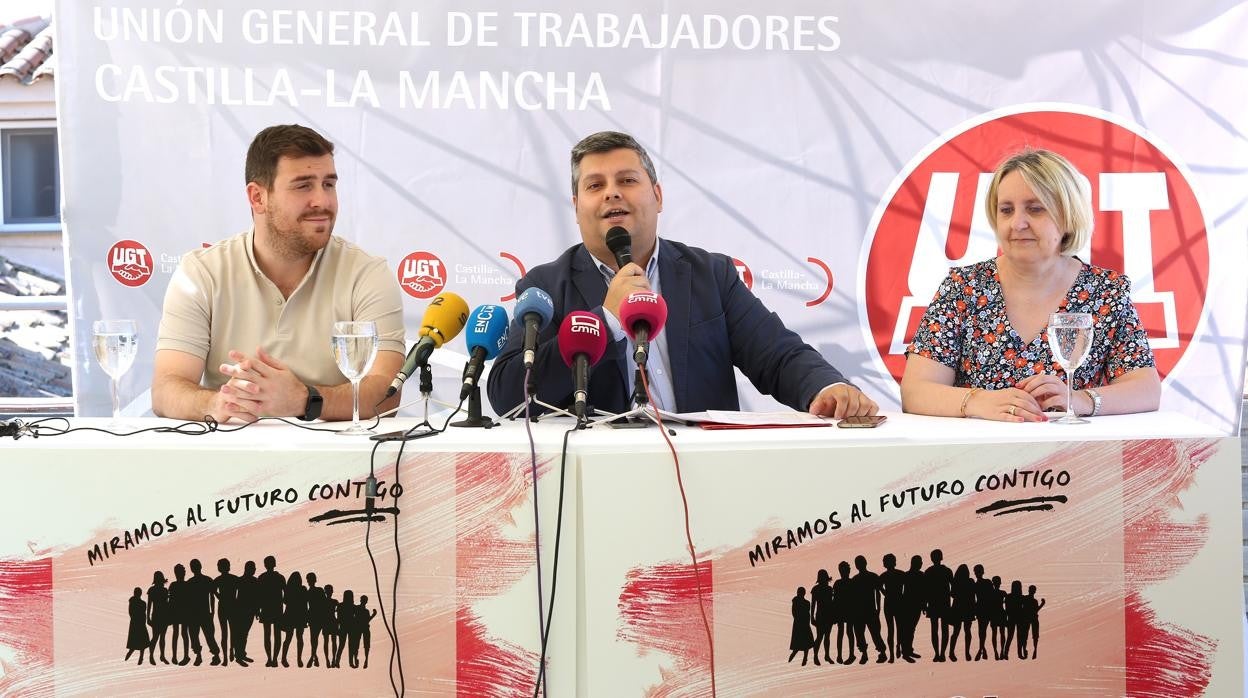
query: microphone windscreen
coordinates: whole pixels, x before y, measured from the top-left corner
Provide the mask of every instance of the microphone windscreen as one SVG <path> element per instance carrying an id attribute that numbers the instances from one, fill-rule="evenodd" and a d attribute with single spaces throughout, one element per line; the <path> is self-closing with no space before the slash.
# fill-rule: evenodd
<path id="1" fill-rule="evenodd" d="M 607 231 L 605 241 L 608 248 L 614 255 L 620 267 L 631 261 L 631 237 L 628 231 L 624 228 L 620 226 L 614 226 Z"/>
<path id="2" fill-rule="evenodd" d="M 429 337 L 434 343 L 434 348 L 439 348 L 447 341 L 451 340 L 463 330 L 468 318 L 468 307 L 466 301 L 460 296 L 451 292 L 443 292 L 434 298 L 426 310 L 421 322 L 421 327 L 418 334 L 422 337 Z"/>
<path id="3" fill-rule="evenodd" d="M 558 344 L 561 356 L 568 366 L 573 366 L 576 355 L 581 354 L 586 355 L 589 365 L 594 365 L 600 360 L 606 349 L 608 342 L 605 328 L 601 319 L 595 314 L 584 311 L 574 311 L 565 317 L 558 331 Z"/>
<path id="4" fill-rule="evenodd" d="M 554 312 L 553 301 L 547 292 L 535 287 L 531 287 L 523 292 L 518 298 L 515 308 L 516 322 L 522 325 L 525 321 L 525 314 L 536 313 L 540 318 L 538 330 L 545 329 L 552 319 Z"/>
<path id="5" fill-rule="evenodd" d="M 619 317 L 625 331 L 630 338 L 634 338 L 634 326 L 640 321 L 647 322 L 649 329 L 649 338 L 654 339 L 660 333 L 667 319 L 667 308 L 666 303 L 660 295 L 651 291 L 634 291 L 621 303 Z"/>
<path id="6" fill-rule="evenodd" d="M 470 354 L 479 346 L 486 350 L 486 359 L 493 359 L 500 351 L 505 342 L 508 318 L 505 308 L 499 305 L 488 304 L 477 307 L 472 313 L 467 324 L 466 344 Z"/>

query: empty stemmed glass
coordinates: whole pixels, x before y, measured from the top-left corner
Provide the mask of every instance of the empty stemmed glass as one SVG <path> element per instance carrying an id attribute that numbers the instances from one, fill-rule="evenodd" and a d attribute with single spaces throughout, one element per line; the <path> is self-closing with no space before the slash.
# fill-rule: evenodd
<path id="1" fill-rule="evenodd" d="M 332 337 L 333 349 L 338 368 L 352 384 L 353 394 L 353 422 L 351 427 L 337 433 L 347 435 L 359 435 L 374 434 L 375 432 L 362 426 L 359 419 L 359 385 L 361 380 L 369 371 L 376 357 L 379 341 L 375 322 L 370 321 L 342 321 L 334 323 Z"/>
<path id="2" fill-rule="evenodd" d="M 1054 359 L 1062 368 L 1066 375 L 1067 390 L 1066 415 L 1051 421 L 1060 424 L 1088 424 L 1088 420 L 1078 417 L 1073 410 L 1073 380 L 1075 370 L 1083 363 L 1091 347 L 1093 331 L 1093 319 L 1090 313 L 1063 313 L 1059 312 L 1051 315 L 1047 331 L 1049 345 Z"/>
<path id="3" fill-rule="evenodd" d="M 110 377 L 111 389 L 112 421 L 116 425 L 120 420 L 119 380 L 131 367 L 137 354 L 137 323 L 133 320 L 124 319 L 120 320 L 99 320 L 92 323 L 93 346 L 96 359 L 104 372 Z"/>

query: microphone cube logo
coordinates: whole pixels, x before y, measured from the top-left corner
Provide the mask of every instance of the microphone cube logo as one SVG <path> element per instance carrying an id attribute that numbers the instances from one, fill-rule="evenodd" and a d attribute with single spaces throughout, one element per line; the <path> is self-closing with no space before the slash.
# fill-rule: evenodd
<path id="1" fill-rule="evenodd" d="M 1087 178 L 1091 192 L 1094 226 L 1089 245 L 1075 253 L 1079 260 L 1127 274 L 1131 282 L 1131 297 L 1149 337 L 1159 373 L 1163 379 L 1176 367 L 1198 329 L 1204 311 L 1210 271 L 1209 228 L 1184 167 L 1138 126 L 1106 112 L 1080 106 L 1047 104 L 1017 107 L 982 115 L 937 138 L 899 174 L 875 211 L 860 258 L 858 298 L 869 346 L 875 351 L 877 363 L 899 381 L 905 366 L 905 350 L 947 270 L 992 258 L 1000 254 L 994 226 L 982 209 L 994 168 L 1007 157 L 1025 148 L 1045 148 L 1063 155 Z"/>
<path id="2" fill-rule="evenodd" d="M 747 289 L 752 291 L 754 280 L 752 272 L 747 264 L 741 260 L 735 257 L 731 259 L 741 281 L 746 285 Z"/>
<path id="3" fill-rule="evenodd" d="M 427 299 L 437 295 L 444 289 L 446 281 L 446 268 L 440 259 L 431 253 L 423 251 L 417 251 L 406 256 L 398 266 L 397 273 L 400 286 L 409 295 L 418 299 Z"/>
<path id="4" fill-rule="evenodd" d="M 659 301 L 657 294 L 651 291 L 637 291 L 632 293 L 626 298 L 626 302 L 630 304 L 637 303 L 646 303 L 654 305 L 658 305 Z"/>
<path id="5" fill-rule="evenodd" d="M 571 333 L 583 333 L 592 335 L 598 337 L 602 335 L 601 321 L 595 316 L 587 314 L 584 315 L 579 314 L 575 315 L 571 315 L 569 329 Z"/>
<path id="6" fill-rule="evenodd" d="M 133 288 L 139 287 L 146 283 L 152 276 L 152 258 L 147 248 L 139 242 L 132 240 L 123 240 L 114 244 L 107 253 L 107 261 L 110 272 L 115 280 L 125 286 Z"/>

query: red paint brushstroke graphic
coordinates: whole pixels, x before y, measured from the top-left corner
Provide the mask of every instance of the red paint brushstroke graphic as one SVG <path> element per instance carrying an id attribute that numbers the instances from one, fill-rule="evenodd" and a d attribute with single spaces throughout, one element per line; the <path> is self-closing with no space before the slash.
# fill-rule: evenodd
<path id="1" fill-rule="evenodd" d="M 1135 589 L 1170 578 L 1189 563 L 1208 541 L 1208 519 L 1204 515 L 1191 522 L 1177 522 L 1171 515 L 1178 502 L 1178 496 L 1192 485 L 1198 471 L 1214 451 L 1215 444 L 1211 442 L 1178 442 L 1158 440 L 1125 444 L 1123 455 L 1124 545 L 1124 575 L 1130 588 Z"/>
<path id="2" fill-rule="evenodd" d="M 461 454 L 456 462 L 457 573 L 460 598 L 468 602 L 497 595 L 531 571 L 535 561 L 534 541 L 532 537 L 521 539 L 505 537 L 503 527 L 514 528 L 517 524 L 512 512 L 520 508 L 531 513 L 532 477 L 528 460 L 499 453 Z M 553 540 L 543 542 L 553 546 Z"/>
<path id="3" fill-rule="evenodd" d="M 457 696 L 464 698 L 508 697 L 528 695 L 532 693 L 537 673 L 539 656 L 511 643 L 497 641 L 487 637 L 486 629 L 479 619 L 463 606 L 457 610 L 456 625 L 456 674 Z"/>
<path id="4" fill-rule="evenodd" d="M 1125 443 L 1123 455 L 1124 543 L 1124 576 L 1126 588 L 1125 624 L 1127 645 L 1126 660 L 1126 695 L 1157 698 L 1202 695 L 1209 684 L 1217 643 L 1211 639 L 1158 620 L 1139 594 L 1143 587 L 1171 577 L 1188 564 L 1208 541 L 1208 519 L 1204 515 L 1191 522 L 1176 522 L 1171 515 L 1178 502 L 1178 496 L 1192 485 L 1198 470 L 1216 450 L 1216 441 L 1182 442 L 1157 440 Z"/>
<path id="5" fill-rule="evenodd" d="M 618 606 L 623 623 L 616 635 L 622 640 L 634 644 L 643 650 L 660 651 L 678 658 L 676 672 L 682 675 L 679 682 L 664 681 L 662 685 L 677 685 L 692 682 L 710 692 L 710 649 L 698 597 L 699 583 L 707 620 L 713 634 L 713 569 L 711 560 L 699 561 L 696 577 L 694 567 L 687 563 L 675 563 L 631 570 L 628 574 L 620 596 Z M 661 687 L 647 695 L 664 696 L 670 695 Z"/>
<path id="6" fill-rule="evenodd" d="M 53 657 L 52 608 L 52 558 L 43 558 L 23 561 L 0 560 L 0 654 L 0 695 L 51 695 L 54 691 L 52 664 Z M 12 658 L 12 664 L 2 659 L 6 655 Z"/>
<path id="7" fill-rule="evenodd" d="M 504 529 L 517 527 L 513 510 L 531 511 L 532 482 L 531 465 L 528 459 L 500 453 L 458 455 L 456 466 L 456 572 L 459 603 L 456 616 L 456 673 L 457 695 L 466 697 L 527 695 L 532 693 L 537 675 L 539 655 L 515 644 L 490 636 L 483 622 L 471 610 L 471 603 L 500 594 L 533 570 L 535 562 L 535 541 L 531 536 L 519 539 L 507 536 Z M 537 601 L 535 597 L 531 607 L 536 622 Z M 548 579 L 551 570 L 542 570 Z"/>
<path id="8" fill-rule="evenodd" d="M 1126 635 L 1128 639 L 1126 657 L 1126 695 L 1134 697 L 1164 698 L 1204 695 L 1211 678 L 1211 659 L 1217 650 L 1217 643 L 1200 635 L 1158 620 L 1153 612 L 1137 593 L 1127 595 L 1125 610 Z"/>

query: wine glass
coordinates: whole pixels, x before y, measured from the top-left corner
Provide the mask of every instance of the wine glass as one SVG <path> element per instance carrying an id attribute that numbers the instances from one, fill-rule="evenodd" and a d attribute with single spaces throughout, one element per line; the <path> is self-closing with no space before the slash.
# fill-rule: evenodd
<path id="1" fill-rule="evenodd" d="M 1085 313 L 1058 313 L 1051 314 L 1047 330 L 1048 341 L 1054 359 L 1062 368 L 1066 375 L 1067 389 L 1066 415 L 1051 421 L 1060 424 L 1086 424 L 1088 420 L 1076 416 L 1073 410 L 1073 382 L 1075 370 L 1083 363 L 1090 349 L 1093 335 L 1093 319 L 1091 314 Z"/>
<path id="2" fill-rule="evenodd" d="M 92 323 L 93 346 L 96 359 L 104 372 L 110 377 L 111 387 L 112 421 L 114 425 L 120 423 L 119 379 L 131 368 L 137 353 L 137 323 L 133 320 L 124 319 L 120 320 L 100 320 Z"/>
<path id="3" fill-rule="evenodd" d="M 369 371 L 376 357 L 379 342 L 376 325 L 373 321 L 340 321 L 333 324 L 332 344 L 338 368 L 352 384 L 353 394 L 353 422 L 351 427 L 337 433 L 347 435 L 359 435 L 374 434 L 375 432 L 362 426 L 359 419 L 359 385 L 361 380 Z"/>

